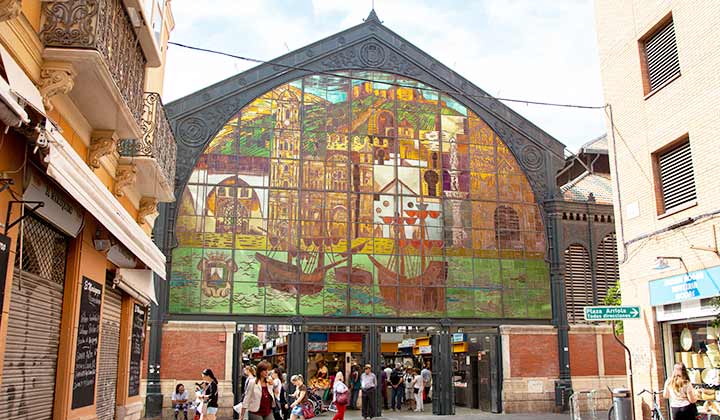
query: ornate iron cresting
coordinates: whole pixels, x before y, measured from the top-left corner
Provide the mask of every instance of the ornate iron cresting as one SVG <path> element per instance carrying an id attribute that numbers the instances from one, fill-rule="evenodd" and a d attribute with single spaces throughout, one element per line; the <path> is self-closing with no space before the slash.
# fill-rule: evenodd
<path id="1" fill-rule="evenodd" d="M 45 46 L 50 47 L 97 50 L 102 57 L 117 86 L 138 124 L 141 124 L 144 72 L 146 61 L 129 17 L 126 12 L 121 0 L 60 0 L 43 2 L 44 24 L 40 34 Z"/>
<path id="2" fill-rule="evenodd" d="M 140 139 L 127 139 L 119 141 L 118 151 L 121 156 L 130 157 L 151 157 L 156 160 L 171 188 L 174 189 L 176 162 L 176 142 L 170 127 L 160 95 L 154 92 L 145 92 L 143 100 L 141 128 L 144 136 Z"/>

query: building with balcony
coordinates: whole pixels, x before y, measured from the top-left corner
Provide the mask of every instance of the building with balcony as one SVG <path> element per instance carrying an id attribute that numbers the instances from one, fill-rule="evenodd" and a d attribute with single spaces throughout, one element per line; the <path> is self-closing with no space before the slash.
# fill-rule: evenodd
<path id="1" fill-rule="evenodd" d="M 149 305 L 155 301 L 155 282 L 165 281 L 165 256 L 151 238 L 159 203 L 174 201 L 176 144 L 161 102 L 166 44 L 174 24 L 169 0 L 66 0 L 60 1 L 0 0 L 0 215 L 0 335 L 0 411 L 8 418 L 56 419 L 140 419 L 144 406 L 146 360 L 143 356 Z"/>
<path id="2" fill-rule="evenodd" d="M 720 292 L 717 285 L 720 262 L 717 234 L 720 209 L 720 183 L 717 178 L 715 157 L 720 129 L 720 79 L 717 72 L 720 67 L 720 3 L 713 1 L 638 1 L 596 0 L 596 22 L 604 96 L 609 105 L 607 121 L 611 168 L 614 180 L 614 206 L 623 305 L 641 306 L 641 319 L 624 321 L 625 339 L 630 351 L 633 370 L 632 384 L 635 390 L 661 390 L 675 363 L 682 363 L 690 370 L 694 383 L 702 390 L 698 410 L 718 414 L 713 388 L 716 380 L 700 381 L 719 367 L 716 299 Z M 635 398 L 635 418 L 648 418 L 652 400 L 648 394 Z"/>

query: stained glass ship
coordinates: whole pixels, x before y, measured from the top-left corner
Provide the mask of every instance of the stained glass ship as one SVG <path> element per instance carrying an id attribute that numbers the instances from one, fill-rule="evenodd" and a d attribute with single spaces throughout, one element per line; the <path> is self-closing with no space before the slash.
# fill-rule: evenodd
<path id="1" fill-rule="evenodd" d="M 385 223 L 394 226 L 398 235 L 394 245 L 393 254 L 385 265 L 370 254 L 369 258 L 377 270 L 380 292 L 384 300 L 385 304 L 398 310 L 418 312 L 435 311 L 444 311 L 446 306 L 445 299 L 445 287 L 447 275 L 446 262 L 434 260 L 427 262 L 428 254 L 431 248 L 442 248 L 443 240 L 429 240 L 426 227 L 426 218 L 436 219 L 442 214 L 438 211 L 427 210 L 427 203 L 417 203 L 417 210 L 404 210 L 403 216 L 383 217 Z M 418 238 L 409 239 L 405 237 L 405 226 L 412 225 L 419 224 L 419 233 Z M 407 247 L 414 247 L 420 255 L 408 256 L 403 250 Z M 419 257 L 419 267 L 416 261 Z"/>

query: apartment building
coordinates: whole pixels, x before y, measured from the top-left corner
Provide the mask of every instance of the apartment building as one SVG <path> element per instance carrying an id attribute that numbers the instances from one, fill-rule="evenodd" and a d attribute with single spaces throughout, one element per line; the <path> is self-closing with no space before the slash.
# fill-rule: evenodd
<path id="1" fill-rule="evenodd" d="M 623 305 L 640 305 L 642 318 L 625 322 L 625 339 L 631 353 L 633 390 L 660 390 L 675 363 L 682 362 L 689 368 L 692 381 L 704 388 L 699 409 L 716 412 L 714 386 L 718 380 L 708 378 L 720 364 L 715 321 L 718 311 L 714 298 L 720 294 L 717 282 L 720 272 L 717 232 L 720 210 L 720 183 L 715 172 L 720 126 L 720 34 L 720 3 L 713 1 L 596 0 L 596 19 L 601 69 L 605 99 L 608 104 L 607 120 L 614 185 L 614 203 Z M 636 418 L 648 418 L 652 403 L 648 394 L 635 398 Z"/>
<path id="2" fill-rule="evenodd" d="M 142 413 L 141 372 L 145 369 L 143 353 L 148 305 L 156 300 L 154 283 L 165 278 L 165 257 L 151 238 L 158 203 L 174 201 L 175 143 L 161 101 L 166 44 L 174 25 L 169 0 L 67 0 L 63 1 L 1 0 L 0 5 L 0 215 L 0 312 L 0 417 L 42 419 L 139 419 Z"/>

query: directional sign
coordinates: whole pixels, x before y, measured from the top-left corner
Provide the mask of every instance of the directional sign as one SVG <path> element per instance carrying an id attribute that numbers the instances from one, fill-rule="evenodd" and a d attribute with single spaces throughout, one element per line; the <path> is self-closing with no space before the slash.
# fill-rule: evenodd
<path id="1" fill-rule="evenodd" d="M 640 308 L 637 306 L 586 306 L 584 309 L 584 318 L 588 321 L 606 321 L 613 320 L 636 319 L 640 318 Z"/>

